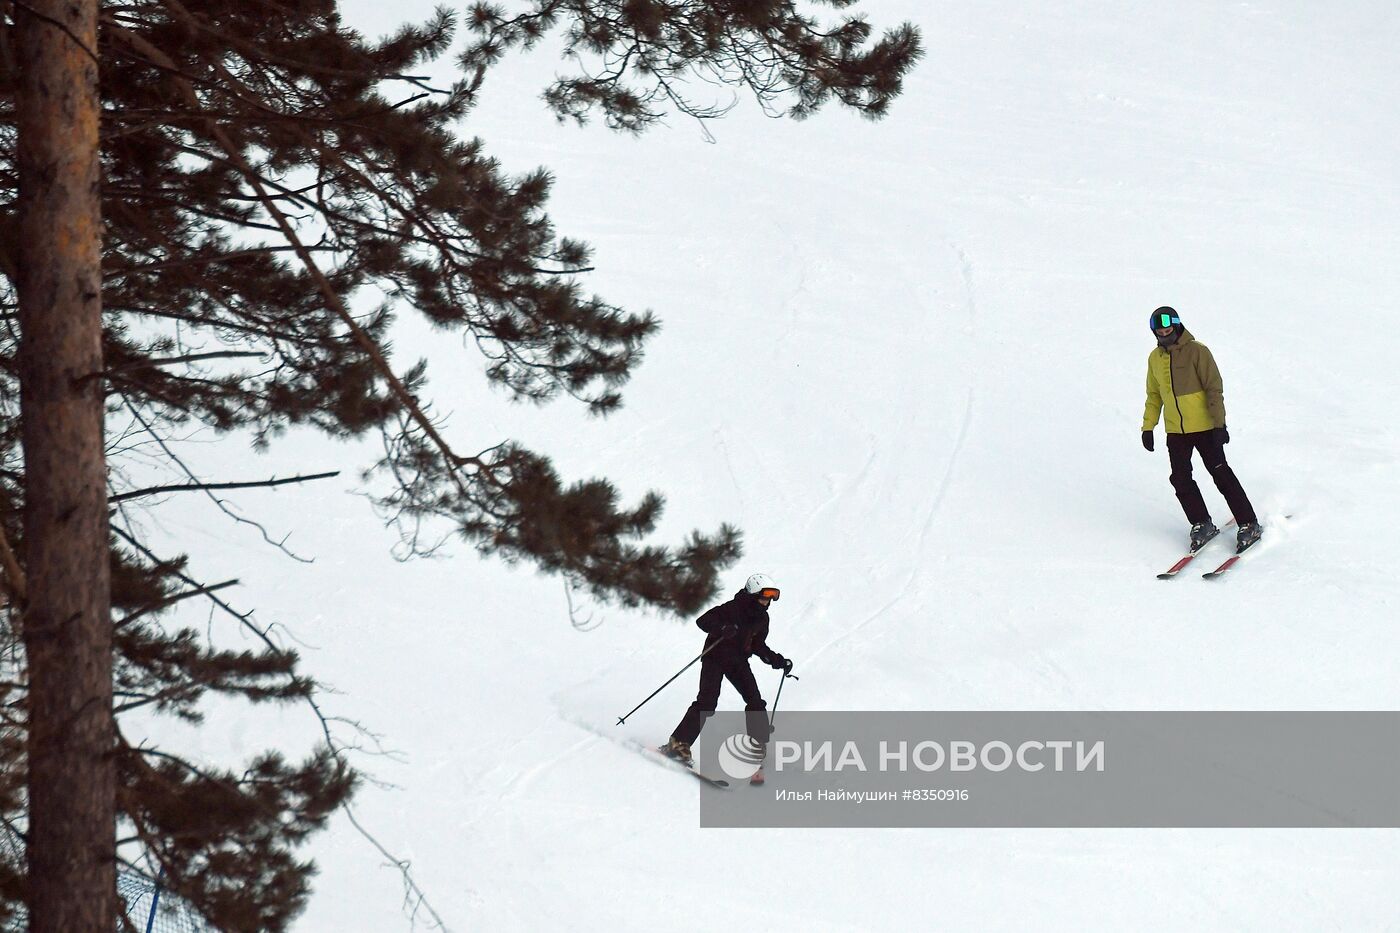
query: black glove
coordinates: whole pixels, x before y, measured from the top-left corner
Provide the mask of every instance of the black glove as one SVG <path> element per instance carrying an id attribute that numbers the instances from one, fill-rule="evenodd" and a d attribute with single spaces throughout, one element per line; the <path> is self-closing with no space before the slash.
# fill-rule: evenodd
<path id="1" fill-rule="evenodd" d="M 782 670 L 786 673 L 792 669 L 792 662 L 780 655 L 775 655 L 774 661 L 770 662 L 770 666 L 775 669 Z"/>
<path id="2" fill-rule="evenodd" d="M 1230 436 L 1227 428 L 1223 424 L 1221 427 L 1214 429 L 1214 439 L 1222 446 L 1230 442 Z"/>
<path id="3" fill-rule="evenodd" d="M 1142 445 L 1144 449 L 1150 452 L 1154 450 L 1154 438 L 1153 431 L 1147 430 L 1142 432 Z"/>
<path id="4" fill-rule="evenodd" d="M 784 658 L 782 668 L 785 674 L 787 674 L 791 672 L 794 666 L 793 660 Z"/>

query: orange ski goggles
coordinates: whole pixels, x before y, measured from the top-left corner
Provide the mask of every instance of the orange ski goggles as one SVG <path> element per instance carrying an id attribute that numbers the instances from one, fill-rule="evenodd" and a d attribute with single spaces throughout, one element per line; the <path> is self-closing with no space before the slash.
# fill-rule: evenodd
<path id="1" fill-rule="evenodd" d="M 779 588 L 773 587 L 766 587 L 759 590 L 756 595 L 760 598 L 766 598 L 775 601 L 779 600 L 780 592 Z"/>

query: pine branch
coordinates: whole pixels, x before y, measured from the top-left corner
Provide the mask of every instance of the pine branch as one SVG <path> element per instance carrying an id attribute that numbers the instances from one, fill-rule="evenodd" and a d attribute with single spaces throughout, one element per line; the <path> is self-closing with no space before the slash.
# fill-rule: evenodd
<path id="1" fill-rule="evenodd" d="M 481 477 L 491 482 L 495 481 L 482 461 L 456 454 L 424 411 L 415 396 L 404 384 L 387 360 L 382 349 L 351 314 L 338 293 L 324 274 L 274 198 L 267 192 L 260 174 L 255 171 L 218 122 L 209 119 L 208 126 L 211 135 L 223 150 L 231 163 L 242 173 L 264 208 L 271 216 L 317 286 L 328 307 L 348 328 L 355 340 L 372 360 L 394 395 L 453 467 L 449 474 L 458 491 L 465 496 L 469 493 L 465 481 L 457 470 L 462 466 L 472 465 L 482 469 Z M 177 0 L 166 0 L 164 5 L 194 29 L 207 28 Z M 215 60 L 212 65 L 231 89 L 239 84 L 220 61 Z M 181 90 L 195 112 L 199 112 L 199 101 L 188 82 L 183 82 Z M 163 53 L 145 43 L 147 55 L 164 57 Z"/>
<path id="2" fill-rule="evenodd" d="M 410 861 L 393 856 L 355 817 L 348 803 L 342 803 L 340 807 L 356 830 L 380 852 L 401 874 L 407 896 L 410 891 L 416 901 L 414 911 L 421 907 L 431 915 L 438 929 L 447 931 L 446 925 L 428 902 L 426 896 L 412 875 Z M 203 586 L 183 572 L 176 570 L 174 575 L 197 589 L 189 595 L 205 595 L 220 609 L 234 618 L 272 650 L 280 650 L 265 632 L 252 624 L 251 613 L 241 613 L 213 594 L 214 587 Z M 334 738 L 330 726 L 330 718 L 325 715 L 313 694 L 309 694 L 304 698 L 319 722 L 329 750 L 348 767 L 344 749 Z M 165 563 L 132 535 L 113 525 L 112 530 L 152 561 L 158 564 Z M 148 754 L 171 759 L 194 771 L 193 766 L 178 757 L 152 749 L 138 749 Z M 154 840 L 143 838 L 143 843 L 153 851 L 159 851 Z"/>
<path id="3" fill-rule="evenodd" d="M 146 274 L 172 269 L 220 263 L 252 256 L 259 256 L 292 251 L 292 247 L 265 246 L 256 248 L 243 249 L 203 256 L 192 256 L 181 259 L 136 266 L 104 270 L 104 277 L 111 277 L 135 274 Z M 215 217 L 215 219 L 242 225 L 253 226 L 250 222 L 238 218 L 226 217 Z M 335 251 L 335 247 L 311 246 L 307 250 L 319 252 Z M 171 200 L 144 193 L 143 197 L 148 200 Z M 174 199 L 183 209 L 190 210 L 189 206 Z M 263 229 L 273 230 L 274 228 L 263 225 Z"/>

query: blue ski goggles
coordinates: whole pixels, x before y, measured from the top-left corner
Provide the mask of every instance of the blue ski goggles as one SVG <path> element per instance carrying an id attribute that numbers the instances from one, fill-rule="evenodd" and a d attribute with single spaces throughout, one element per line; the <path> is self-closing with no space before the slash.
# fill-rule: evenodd
<path id="1" fill-rule="evenodd" d="M 1162 313 L 1153 313 L 1149 319 L 1150 328 L 1154 330 L 1163 329 L 1181 324 L 1180 317 L 1174 314 Z"/>

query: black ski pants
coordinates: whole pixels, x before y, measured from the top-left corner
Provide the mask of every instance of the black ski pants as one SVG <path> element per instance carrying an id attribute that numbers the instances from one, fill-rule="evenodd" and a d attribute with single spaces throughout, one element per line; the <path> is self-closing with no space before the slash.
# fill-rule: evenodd
<path id="1" fill-rule="evenodd" d="M 1223 445 L 1217 440 L 1213 431 L 1166 435 L 1171 469 L 1170 480 L 1187 518 L 1193 525 L 1209 520 L 1210 514 L 1200 490 L 1192 476 L 1192 452 L 1199 451 L 1202 462 L 1228 505 L 1237 523 L 1241 525 L 1258 521 L 1255 512 L 1237 477 L 1226 461 Z"/>
<path id="2" fill-rule="evenodd" d="M 746 703 L 746 731 L 751 738 L 760 743 L 767 743 L 770 734 L 765 702 L 760 693 L 747 659 L 738 660 L 705 658 L 702 662 L 698 695 L 672 734 L 677 741 L 692 744 L 697 739 L 706 721 L 716 710 L 723 680 L 727 678 Z"/>

